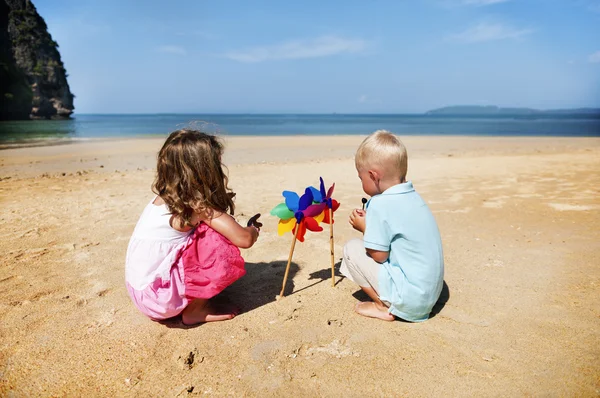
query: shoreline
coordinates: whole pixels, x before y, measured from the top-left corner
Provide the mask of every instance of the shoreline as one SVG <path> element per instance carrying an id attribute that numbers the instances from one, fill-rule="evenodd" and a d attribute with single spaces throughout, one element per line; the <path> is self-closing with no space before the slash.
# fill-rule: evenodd
<path id="1" fill-rule="evenodd" d="M 120 172 L 134 170 L 146 170 L 155 168 L 155 157 L 166 136 L 110 139 L 87 139 L 66 144 L 4 149 L 0 151 L 0 178 L 25 178 L 51 174 L 62 174 L 90 172 Z M 578 152 L 600 149 L 600 138 L 574 137 L 503 137 L 439 136 L 399 136 L 408 149 L 409 158 L 480 157 L 495 155 L 524 155 L 557 153 L 566 150 Z M 229 166 L 265 163 L 276 164 L 307 161 L 323 161 L 333 159 L 351 159 L 360 143 L 367 135 L 302 136 L 222 136 L 225 144 L 224 164 Z"/>
<path id="2" fill-rule="evenodd" d="M 29 148 L 52 146 L 70 145 L 85 142 L 121 141 L 134 140 L 143 140 L 161 138 L 166 139 L 169 133 L 162 134 L 143 134 L 127 136 L 103 136 L 60 138 L 37 138 L 17 140 L 0 140 L 0 151 L 12 149 Z M 580 135 L 543 135 L 509 134 L 498 135 L 490 134 L 419 134 L 395 134 L 402 137 L 441 138 L 466 138 L 479 139 L 483 138 L 498 139 L 515 139 L 519 138 L 532 139 L 536 138 L 543 139 L 548 139 L 552 138 L 561 139 L 591 139 L 600 138 L 600 134 Z M 284 138 L 313 137 L 356 137 L 360 136 L 365 137 L 371 133 L 357 134 L 338 134 L 334 133 L 310 134 L 285 134 L 281 135 L 275 134 L 231 134 L 222 132 L 218 132 L 214 134 L 225 139 L 230 138 Z"/>

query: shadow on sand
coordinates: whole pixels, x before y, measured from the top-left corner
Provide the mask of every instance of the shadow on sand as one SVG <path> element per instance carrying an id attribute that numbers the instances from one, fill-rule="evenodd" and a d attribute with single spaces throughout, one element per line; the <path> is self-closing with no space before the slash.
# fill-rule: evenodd
<path id="1" fill-rule="evenodd" d="M 217 306 L 234 306 L 239 308 L 240 314 L 251 311 L 276 300 L 276 296 L 280 293 L 287 261 L 275 261 L 267 263 L 263 262 L 259 263 L 245 263 L 246 275 L 241 278 L 218 295 L 211 300 Z M 293 279 L 299 268 L 297 263 L 291 262 L 285 291 L 287 295 L 293 294 L 294 284 Z M 190 326 L 184 325 L 181 321 L 181 317 L 177 316 L 160 322 L 162 324 L 170 328 L 178 328 L 187 329 L 201 326 L 202 324 Z"/>
<path id="2" fill-rule="evenodd" d="M 429 319 L 434 318 L 444 307 L 448 301 L 450 297 L 450 293 L 449 288 L 445 280 L 443 283 L 443 287 L 438 300 L 434 306 L 429 316 Z M 367 294 L 361 290 L 359 290 L 352 294 L 357 300 L 362 301 L 371 301 Z M 404 322 L 409 322 L 402 319 L 396 318 L 398 320 Z"/>

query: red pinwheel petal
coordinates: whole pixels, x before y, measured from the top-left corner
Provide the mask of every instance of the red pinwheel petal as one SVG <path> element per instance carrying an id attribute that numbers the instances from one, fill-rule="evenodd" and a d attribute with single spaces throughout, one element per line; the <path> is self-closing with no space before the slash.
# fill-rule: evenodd
<path id="1" fill-rule="evenodd" d="M 306 228 L 311 231 L 314 232 L 318 232 L 323 231 L 323 228 L 319 226 L 317 222 L 314 218 L 310 217 L 305 217 L 304 220 L 305 225 L 306 223 Z"/>
<path id="2" fill-rule="evenodd" d="M 334 213 L 340 206 L 340 203 L 334 199 L 332 199 L 332 209 Z"/>
<path id="3" fill-rule="evenodd" d="M 329 216 L 329 209 L 326 209 L 324 216 L 324 218 L 322 222 L 326 224 L 330 224 L 331 222 L 331 220 Z"/>
<path id="4" fill-rule="evenodd" d="M 303 219 L 300 223 L 296 225 L 297 226 L 293 229 L 294 235 L 296 232 L 296 228 L 300 228 L 299 229 L 297 236 L 297 240 L 301 242 L 304 242 L 304 238 L 306 231 L 305 219 Z"/>

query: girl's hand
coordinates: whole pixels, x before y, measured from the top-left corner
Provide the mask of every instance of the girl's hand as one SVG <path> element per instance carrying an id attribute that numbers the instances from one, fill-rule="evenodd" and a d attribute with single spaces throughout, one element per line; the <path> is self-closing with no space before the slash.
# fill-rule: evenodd
<path id="1" fill-rule="evenodd" d="M 365 220 L 366 213 L 364 210 L 356 209 L 354 209 L 350 215 L 349 220 L 350 225 L 356 230 L 362 233 L 364 233 L 366 225 L 366 218 Z"/>
<path id="2" fill-rule="evenodd" d="M 258 213 L 257 214 L 250 218 L 247 223 L 247 226 L 254 226 L 259 232 L 260 230 L 260 229 L 263 225 L 262 223 L 258 221 L 258 219 L 261 215 L 262 214 Z"/>

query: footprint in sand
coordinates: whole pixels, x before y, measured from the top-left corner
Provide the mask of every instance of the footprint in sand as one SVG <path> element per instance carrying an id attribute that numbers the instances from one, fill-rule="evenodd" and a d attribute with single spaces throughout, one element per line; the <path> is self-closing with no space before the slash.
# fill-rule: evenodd
<path id="1" fill-rule="evenodd" d="M 457 308 L 446 305 L 443 310 L 438 316 L 460 323 L 464 324 L 468 324 L 481 327 L 486 327 L 490 326 L 490 322 L 482 319 L 478 319 L 468 314 Z"/>
<path id="2" fill-rule="evenodd" d="M 279 351 L 282 346 L 281 342 L 274 340 L 265 340 L 254 346 L 252 350 L 251 355 L 252 359 L 256 361 L 260 361 L 269 362 L 272 357 Z"/>
<path id="3" fill-rule="evenodd" d="M 323 345 L 316 346 L 304 345 L 297 350 L 297 354 L 303 356 L 311 356 L 320 354 L 324 354 L 333 357 L 337 358 L 341 358 L 351 356 L 360 356 L 360 353 L 357 351 L 353 351 L 350 347 L 346 342 L 341 342 L 337 339 L 334 339 L 331 343 Z"/>
<path id="4" fill-rule="evenodd" d="M 204 356 L 201 356 L 198 349 L 194 347 L 191 351 L 187 352 L 184 354 L 178 356 L 177 361 L 182 366 L 186 369 L 191 369 L 200 363 L 204 362 Z"/>

